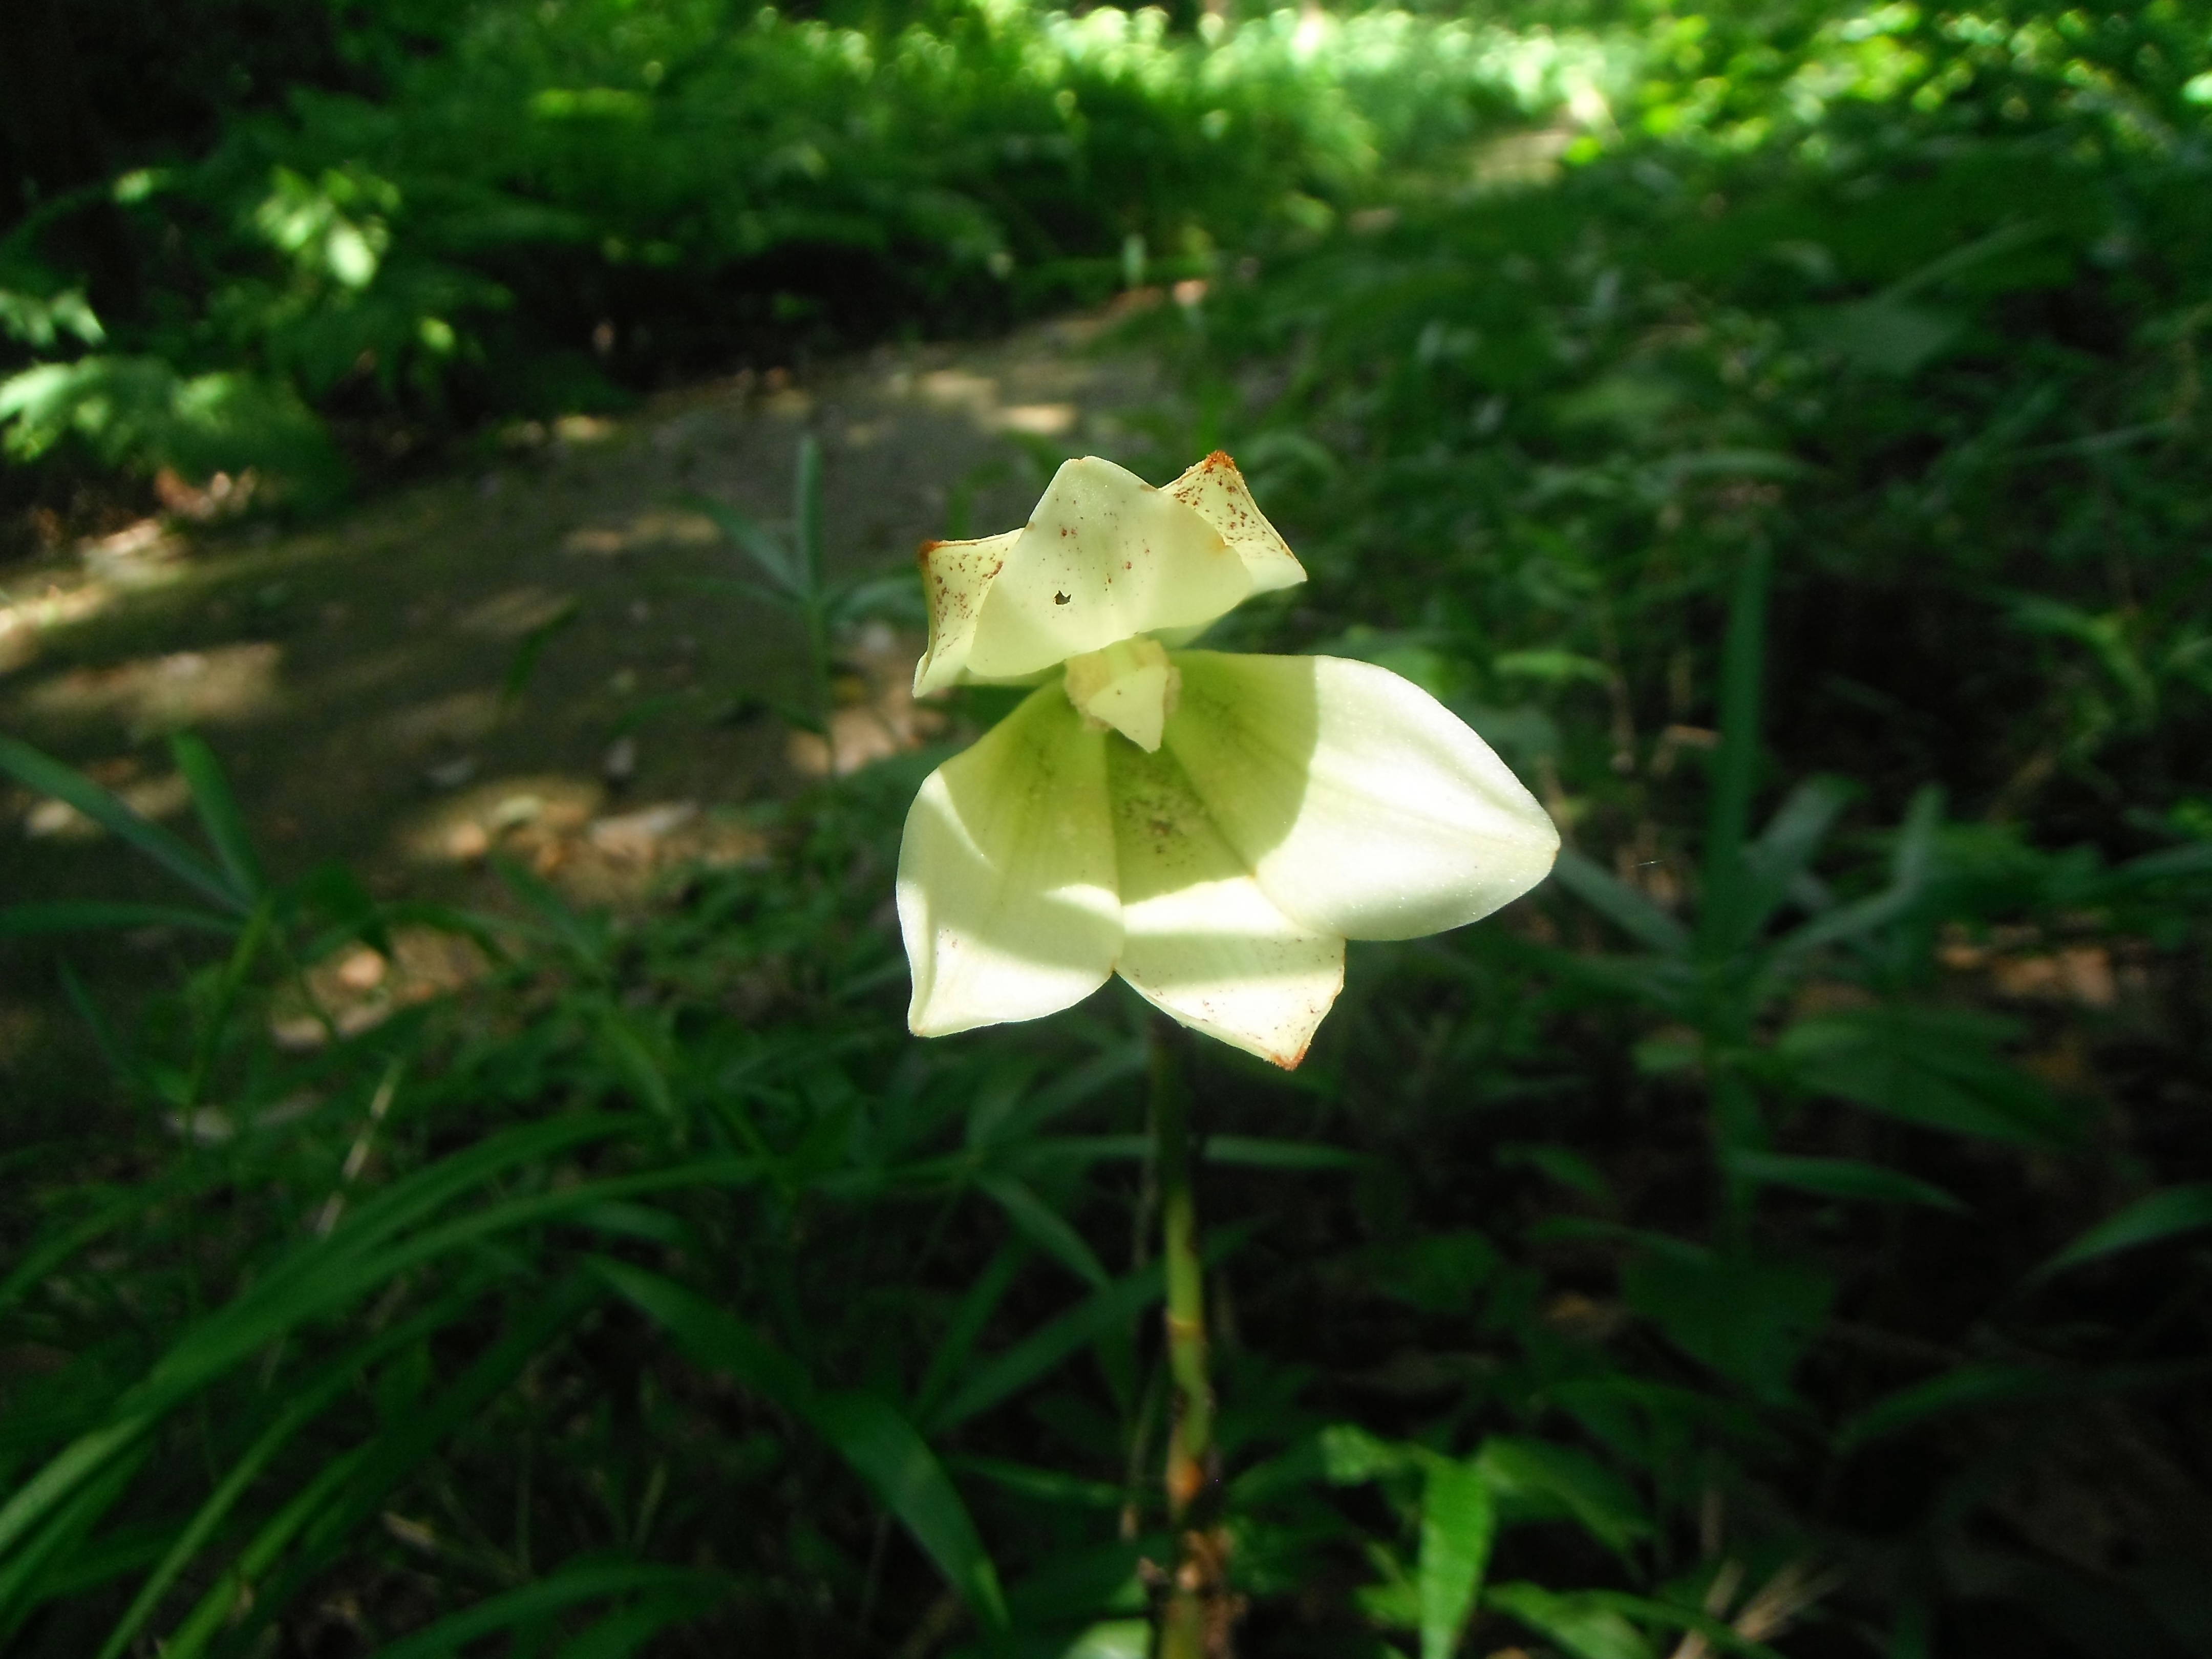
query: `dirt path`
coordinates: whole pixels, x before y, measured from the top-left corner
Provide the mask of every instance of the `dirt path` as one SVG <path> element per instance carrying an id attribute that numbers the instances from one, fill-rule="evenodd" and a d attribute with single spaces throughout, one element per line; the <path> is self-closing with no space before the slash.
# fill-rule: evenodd
<path id="1" fill-rule="evenodd" d="M 812 431 L 823 447 L 828 550 L 835 573 L 902 568 L 923 537 L 1003 528 L 1026 510 L 1057 453 L 1142 449 L 1127 420 L 1158 398 L 1151 363 L 1096 349 L 1096 322 L 1044 325 L 989 346 L 895 348 L 828 368 L 801 386 L 749 377 L 665 396 L 617 421 L 576 418 L 517 431 L 496 463 L 406 489 L 295 534 L 262 528 L 199 534 L 149 521 L 44 568 L 0 573 L 0 726 L 86 768 L 149 814 L 182 822 L 191 811 L 161 737 L 190 725 L 217 749 L 276 875 L 337 857 L 386 891 L 467 893 L 489 847 L 526 857 L 587 899 L 634 885 L 665 858 L 741 853 L 747 804 L 777 795 L 825 762 L 819 741 L 792 733 L 768 708 L 798 696 L 802 635 L 788 615 L 715 583 L 754 572 L 685 498 L 710 495 L 768 521 L 787 517 L 799 437 Z M 173 895 L 60 804 L 0 789 L 0 893 L 8 899 Z M 876 623 L 845 641 L 839 762 L 848 766 L 917 735 L 903 685 L 916 647 L 911 619 Z M 532 638 L 542 646 L 519 694 L 507 688 Z"/>

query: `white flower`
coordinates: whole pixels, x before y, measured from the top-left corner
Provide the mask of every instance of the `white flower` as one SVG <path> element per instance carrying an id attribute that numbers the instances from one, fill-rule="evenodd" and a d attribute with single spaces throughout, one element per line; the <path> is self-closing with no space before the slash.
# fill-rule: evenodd
<path id="1" fill-rule="evenodd" d="M 915 985 L 908 1023 L 924 1036 L 1042 1016 L 1074 1004 L 1117 973 L 1175 1019 L 1286 1067 L 1297 1066 L 1341 986 L 1345 939 L 1411 938 L 1470 922 L 1521 895 L 1549 872 L 1559 836 L 1540 805 L 1479 737 L 1425 692 L 1383 668 L 1331 658 L 1244 655 L 1172 649 L 1250 594 L 1304 581 L 1304 571 L 1256 507 L 1230 458 L 1217 452 L 1164 490 L 1095 457 L 1063 465 L 1025 527 L 994 538 L 924 547 L 931 641 L 915 678 L 917 694 L 963 682 L 1042 683 L 1002 723 L 927 779 L 907 817 L 896 900 Z"/>

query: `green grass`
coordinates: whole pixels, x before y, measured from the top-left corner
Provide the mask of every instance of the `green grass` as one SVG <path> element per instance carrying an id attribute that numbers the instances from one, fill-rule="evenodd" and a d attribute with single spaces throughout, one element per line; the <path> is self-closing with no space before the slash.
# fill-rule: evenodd
<path id="1" fill-rule="evenodd" d="M 1009 286 L 937 250 L 900 278 L 915 319 L 971 277 L 1011 310 L 1116 282 L 1126 235 L 1210 286 L 1137 318 L 1187 378 L 1159 461 L 1231 447 L 1316 579 L 1234 619 L 1231 643 L 1363 654 L 1420 679 L 1492 737 L 1571 831 L 1558 878 L 1507 918 L 1428 942 L 1354 949 L 1346 993 L 1297 1074 L 1210 1054 L 1196 1069 L 1227 1511 L 1250 1654 L 1664 1656 L 1690 1631 L 1721 1652 L 2113 1657 L 2200 1651 L 2206 1624 L 2207 1133 L 2207 431 L 2197 388 L 2212 279 L 2204 214 L 2212 16 L 2203 6 L 1870 12 L 1753 5 L 1555 18 L 1559 35 L 1385 17 L 1348 22 L 1320 106 L 1289 21 L 1176 41 L 1110 15 L 947 14 L 902 33 L 776 21 L 704 46 L 697 91 L 662 38 L 709 14 L 574 14 L 573 62 L 496 50 L 523 14 L 489 8 L 385 101 L 309 100 L 255 142 L 366 132 L 333 166 L 491 81 L 599 88 L 657 52 L 665 93 L 563 105 L 560 120 L 639 123 L 628 148 L 534 137 L 518 155 L 591 210 L 727 253 L 683 203 L 750 200 L 672 161 L 664 200 L 624 185 L 702 109 L 817 125 L 863 44 L 896 67 L 795 200 L 900 247 L 920 189 L 889 161 L 948 76 L 964 90 L 927 128 L 1002 144 L 1074 76 L 1097 143 L 1137 149 L 1047 237 L 1014 187 L 1064 194 L 1080 149 L 991 177 Z M 890 762 L 783 808 L 764 867 L 688 875 L 635 915 L 579 914 L 520 870 L 497 916 L 431 915 L 481 941 L 489 969 L 470 989 L 301 1053 L 268 1036 L 303 966 L 422 917 L 330 876 L 270 883 L 205 750 L 183 744 L 202 835 L 164 832 L 16 744 L 0 767 L 105 823 L 175 881 L 160 911 L 43 898 L 0 911 L 15 963 L 63 960 L 76 929 L 191 920 L 197 967 L 158 996 L 68 981 L 110 1066 L 0 1162 L 0 1644 L 11 1653 L 1139 1653 L 1147 1561 L 1166 1559 L 1155 1470 L 1165 1437 L 1139 1007 L 1116 993 L 1039 1024 L 915 1042 L 888 895 L 900 816 L 933 755 Z M 1195 161 L 1217 91 L 1282 124 L 1216 180 Z M 544 311 L 518 300 L 474 368 L 541 362 Z M 392 235 L 374 284 L 447 235 L 352 182 Z M 736 85 L 736 52 L 797 79 Z M 1498 125 L 1518 98 L 1540 137 Z"/>

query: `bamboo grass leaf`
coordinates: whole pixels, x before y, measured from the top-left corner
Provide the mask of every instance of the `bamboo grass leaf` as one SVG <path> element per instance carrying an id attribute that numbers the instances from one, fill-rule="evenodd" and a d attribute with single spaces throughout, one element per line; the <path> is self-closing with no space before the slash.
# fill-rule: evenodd
<path id="1" fill-rule="evenodd" d="M 120 799 L 82 774 L 15 738 L 0 733 L 0 769 L 34 792 L 58 799 L 131 845 L 199 893 L 225 908 L 242 914 L 252 908 L 252 899 L 184 842 L 132 809 Z"/>
<path id="2" fill-rule="evenodd" d="M 679 1599 L 688 1610 L 726 1593 L 727 1584 L 716 1575 L 686 1568 L 651 1564 L 586 1560 L 569 1564 L 534 1582 L 489 1597 L 377 1650 L 377 1659 L 448 1659 L 470 1644 L 501 1632 L 516 1629 L 577 1604 L 638 1593 L 660 1593 L 647 1605 L 660 1606 Z"/>
<path id="3" fill-rule="evenodd" d="M 695 1362 L 729 1374 L 810 1424 L 873 1489 L 971 1607 L 994 1628 L 1004 1628 L 1007 1619 L 998 1576 L 957 1492 L 924 1439 L 893 1405 L 862 1392 L 818 1393 L 802 1365 L 756 1334 L 744 1322 L 685 1287 L 630 1264 L 602 1258 L 593 1264 L 602 1279 L 662 1326 Z"/>
<path id="4" fill-rule="evenodd" d="M 2033 1277 L 2039 1279 L 2118 1253 L 2212 1226 L 2212 1182 L 2173 1187 L 2145 1195 L 2087 1231 L 2039 1268 Z"/>
<path id="5" fill-rule="evenodd" d="M 1008 1176 L 986 1175 L 978 1184 L 1003 1209 L 1016 1228 L 1030 1241 L 1094 1288 L 1104 1288 L 1111 1277 L 1076 1229 L 1026 1184 Z"/>
<path id="6" fill-rule="evenodd" d="M 1478 1462 L 1437 1459 L 1428 1467 L 1422 1503 L 1419 1552 L 1415 1576 L 1419 1603 L 1421 1659 L 1453 1659 L 1476 1603 L 1496 1525 L 1496 1515 L 1486 1479 Z"/>
<path id="7" fill-rule="evenodd" d="M 234 890 L 245 899 L 258 901 L 266 885 L 247 826 L 222 770 L 208 744 L 193 732 L 179 732 L 170 738 L 171 752 L 190 789 L 199 819 Z"/>
<path id="8" fill-rule="evenodd" d="M 122 902 L 62 901 L 18 904 L 0 908 L 0 937 L 20 937 L 111 929 L 167 927 L 222 935 L 235 933 L 240 924 L 237 917 L 167 905 Z"/>

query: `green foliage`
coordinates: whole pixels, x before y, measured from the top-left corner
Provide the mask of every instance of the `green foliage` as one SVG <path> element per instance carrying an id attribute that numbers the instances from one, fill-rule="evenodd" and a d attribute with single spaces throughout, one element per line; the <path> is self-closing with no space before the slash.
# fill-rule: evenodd
<path id="1" fill-rule="evenodd" d="M 133 169 L 78 207 L 119 216 L 147 299 L 94 320 L 78 295 L 0 313 L 41 354 L 66 330 L 101 329 L 125 356 L 44 362 L 0 383 L 0 424 L 23 459 L 74 435 L 106 465 L 171 465 L 194 475 L 249 465 L 326 484 L 309 408 L 388 430 L 606 404 L 629 386 L 744 356 L 869 337 L 896 327 L 985 325 L 1157 276 L 1196 275 L 1267 228 L 1313 223 L 1418 149 L 1464 135 L 1484 117 L 1547 106 L 1599 54 L 1586 38 L 1522 40 L 1502 30 L 1385 11 L 1346 17 L 1256 15 L 1233 30 L 1170 36 L 1161 13 L 1097 9 L 1079 18 L 1030 3 L 933 5 L 849 25 L 707 0 L 640 9 L 622 0 L 480 0 L 438 11 L 372 8 L 340 26 L 341 49 L 374 93 L 302 85 L 278 109 L 238 109 L 204 149 Z M 66 270 L 68 211 L 28 220 L 0 245 L 0 269 Z"/>
<path id="2" fill-rule="evenodd" d="M 1865 9 L 1762 2 L 1686 14 L 1638 7 L 1548 32 L 1388 14 L 1170 31 L 1152 16 L 969 7 L 803 21 L 701 5 L 377 9 L 342 32 L 363 77 L 230 112 L 204 146 L 109 191 L 147 246 L 173 224 L 201 305 L 94 318 L 71 271 L 12 274 L 0 315 L 33 365 L 7 382 L 13 444 L 186 466 L 185 391 L 207 375 L 344 421 L 469 419 L 772 342 L 848 338 L 889 319 L 963 325 L 1157 276 L 1206 276 L 1205 297 L 1141 319 L 1189 375 L 1174 459 L 1229 443 L 1316 578 L 1236 626 L 1388 664 L 1459 708 L 1516 761 L 1571 832 L 1555 881 L 1517 915 L 1444 939 L 1354 951 L 1345 999 L 1294 1078 L 1215 1056 L 1199 1079 L 1225 1504 L 1249 1651 L 1272 1656 L 1995 1651 L 2136 1659 L 2202 1645 L 2201 1397 L 2208 1358 L 2202 1012 L 2212 877 L 2202 795 L 2211 619 L 2198 360 L 2212 289 L 2203 199 L 2212 24 L 2203 6 Z M 0 1643 L 27 1654 L 815 1652 L 1121 1659 L 1143 1652 L 1165 1392 L 1134 1006 L 1101 1001 L 1042 1024 L 914 1043 L 887 890 L 899 817 L 931 755 L 877 767 L 784 809 L 763 867 L 689 873 L 638 915 L 580 914 L 518 868 L 495 915 L 380 902 L 339 872 L 270 879 L 207 749 L 178 744 L 205 848 L 13 738 L 0 769 L 99 823 L 179 887 L 173 902 L 11 901 L 0 936 L 168 928 L 179 977 L 150 999 L 64 976 L 110 1068 L 76 1121 L 0 1160 L 11 1267 L 0 1284 Z M 426 923 L 474 941 L 485 973 L 465 992 L 301 1048 L 275 1041 L 316 963 Z M 723 514 L 726 534 L 808 627 L 817 659 L 868 592 L 825 589 L 805 462 L 788 532 Z M 2070 1000 L 2040 991 L 2077 951 L 2125 988 Z"/>

